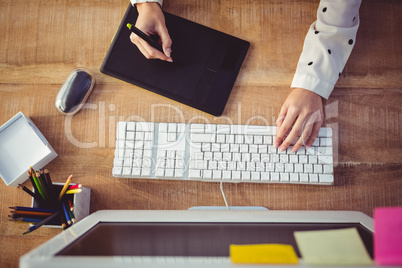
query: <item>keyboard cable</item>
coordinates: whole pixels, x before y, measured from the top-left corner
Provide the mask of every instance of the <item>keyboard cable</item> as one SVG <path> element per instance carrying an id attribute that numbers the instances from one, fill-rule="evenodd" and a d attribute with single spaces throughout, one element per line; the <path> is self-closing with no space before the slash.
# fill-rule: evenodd
<path id="1" fill-rule="evenodd" d="M 227 211 L 228 210 L 230 210 L 230 208 L 229 208 L 227 200 L 223 189 L 223 184 L 221 180 L 220 185 L 220 189 L 226 206 Z"/>

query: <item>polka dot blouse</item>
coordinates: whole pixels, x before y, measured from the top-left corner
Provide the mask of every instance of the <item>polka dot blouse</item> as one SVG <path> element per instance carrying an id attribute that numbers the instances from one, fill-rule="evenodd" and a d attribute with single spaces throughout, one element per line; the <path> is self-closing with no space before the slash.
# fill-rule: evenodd
<path id="1" fill-rule="evenodd" d="M 359 25 L 359 8 L 362 0 L 321 0 L 317 12 L 317 20 L 310 27 L 305 39 L 303 48 L 292 83 L 291 88 L 295 87 L 304 88 L 312 91 L 327 99 L 330 95 L 350 55 L 355 43 L 357 30 Z"/>

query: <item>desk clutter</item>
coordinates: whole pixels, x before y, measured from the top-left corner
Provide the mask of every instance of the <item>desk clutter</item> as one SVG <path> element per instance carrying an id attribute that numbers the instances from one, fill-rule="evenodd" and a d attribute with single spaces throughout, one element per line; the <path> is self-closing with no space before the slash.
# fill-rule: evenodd
<path id="1" fill-rule="evenodd" d="M 31 167 L 28 171 L 28 176 L 33 188 L 33 192 L 27 187 L 20 184 L 19 187 L 32 197 L 32 207 L 14 206 L 10 207 L 10 221 L 31 223 L 32 225 L 24 234 L 29 233 L 43 226 L 50 227 L 60 227 L 64 230 L 74 224 L 77 220 L 89 215 L 89 196 L 90 190 L 80 184 L 71 184 L 73 175 L 70 175 L 64 184 L 57 183 L 53 183 L 49 172 L 47 169 L 36 171 Z M 84 203 L 84 207 L 80 206 Z M 79 218 L 75 215 L 78 214 Z"/>

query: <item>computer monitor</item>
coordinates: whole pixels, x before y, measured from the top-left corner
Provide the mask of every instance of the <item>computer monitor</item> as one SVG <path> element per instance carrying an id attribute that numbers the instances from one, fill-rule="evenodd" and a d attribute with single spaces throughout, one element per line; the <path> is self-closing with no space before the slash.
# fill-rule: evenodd
<path id="1" fill-rule="evenodd" d="M 355 227 L 358 231 L 370 255 L 373 256 L 373 220 L 362 212 L 344 211 L 183 211 L 103 210 L 94 213 L 20 258 L 20 267 L 61 267 L 179 267 L 236 267 L 230 262 L 229 253 L 229 244 L 260 244 L 265 243 L 292 244 L 300 259 L 301 257 L 293 235 L 293 231 L 319 230 L 328 230 Z M 304 267 L 304 263 L 300 262 L 299 266 Z"/>

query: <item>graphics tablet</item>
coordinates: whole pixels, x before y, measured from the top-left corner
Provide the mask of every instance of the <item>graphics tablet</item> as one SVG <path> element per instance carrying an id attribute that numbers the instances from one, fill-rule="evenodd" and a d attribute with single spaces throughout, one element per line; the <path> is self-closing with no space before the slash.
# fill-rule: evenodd
<path id="1" fill-rule="evenodd" d="M 131 31 L 126 27 L 127 23 L 135 24 L 138 14 L 136 7 L 129 5 L 100 69 L 104 73 L 198 109 L 216 116 L 221 115 L 246 55 L 250 44 L 246 41 L 165 12 L 166 25 L 172 40 L 172 53 L 173 63 L 156 60 L 147 60 L 130 40 Z"/>

